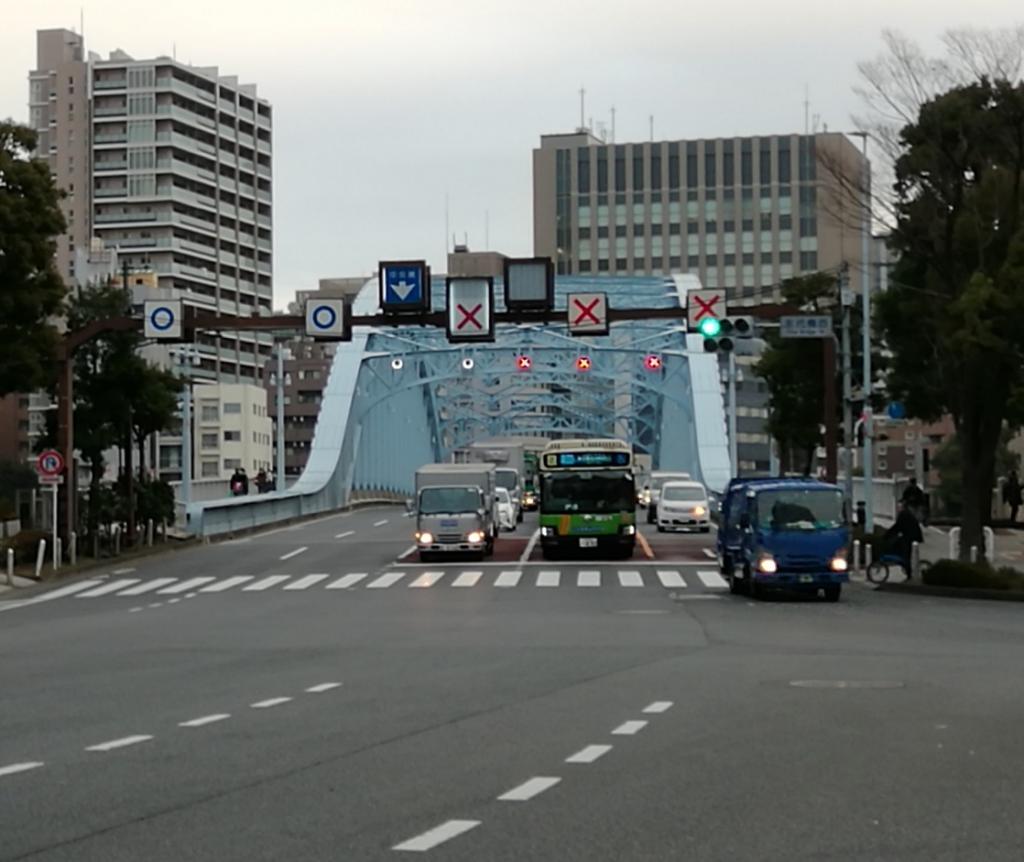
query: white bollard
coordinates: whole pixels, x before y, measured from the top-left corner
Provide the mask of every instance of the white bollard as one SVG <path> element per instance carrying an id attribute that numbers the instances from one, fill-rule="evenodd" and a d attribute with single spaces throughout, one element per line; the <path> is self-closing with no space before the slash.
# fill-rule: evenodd
<path id="1" fill-rule="evenodd" d="M 119 557 L 120 553 L 120 547 L 121 543 L 120 534 L 121 534 L 120 525 L 114 525 L 114 555 Z"/>
<path id="2" fill-rule="evenodd" d="M 69 548 L 69 563 L 71 566 L 75 566 L 77 561 L 77 533 L 73 531 L 70 535 Z"/>
<path id="3" fill-rule="evenodd" d="M 996 559 L 995 548 L 995 534 L 991 527 L 987 526 L 983 528 L 984 556 L 989 563 L 994 564 Z"/>
<path id="4" fill-rule="evenodd" d="M 865 542 L 864 547 L 864 561 L 865 571 L 870 567 L 873 561 L 873 549 L 871 544 Z"/>
<path id="5" fill-rule="evenodd" d="M 855 540 L 853 544 L 853 567 L 855 576 L 859 578 L 861 575 L 861 544 L 860 540 Z"/>
<path id="6" fill-rule="evenodd" d="M 916 542 L 912 543 L 911 552 L 910 573 L 908 578 L 920 579 L 920 543 Z"/>
<path id="7" fill-rule="evenodd" d="M 54 571 L 59 570 L 62 559 L 62 541 L 60 537 L 58 537 L 54 540 L 52 566 Z"/>
<path id="8" fill-rule="evenodd" d="M 15 554 L 13 548 L 8 548 L 6 556 L 6 568 L 8 585 L 13 588 L 15 585 L 14 576 Z"/>
<path id="9" fill-rule="evenodd" d="M 146 539 L 148 547 L 152 547 L 154 542 L 154 523 L 153 519 L 148 519 L 147 524 L 147 535 Z"/>
<path id="10" fill-rule="evenodd" d="M 970 562 L 975 564 L 978 560 L 978 549 L 976 545 L 972 545 L 970 549 Z"/>
<path id="11" fill-rule="evenodd" d="M 948 555 L 950 559 L 959 559 L 960 549 L 960 543 L 961 527 L 954 527 L 950 529 L 948 536 L 949 546 Z"/>
<path id="12" fill-rule="evenodd" d="M 37 556 L 35 571 L 35 575 L 38 580 L 41 576 L 46 546 L 46 539 L 40 539 Z"/>

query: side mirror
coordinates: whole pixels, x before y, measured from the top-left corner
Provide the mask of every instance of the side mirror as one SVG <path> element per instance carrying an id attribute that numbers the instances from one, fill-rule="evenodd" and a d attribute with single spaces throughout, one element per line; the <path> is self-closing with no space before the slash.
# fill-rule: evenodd
<path id="1" fill-rule="evenodd" d="M 743 513 L 740 517 L 740 527 L 745 530 L 749 529 L 751 525 L 750 517 L 748 513 Z"/>
<path id="2" fill-rule="evenodd" d="M 415 509 L 415 500 L 412 498 L 407 498 L 405 501 L 405 507 L 406 511 L 412 513 Z"/>

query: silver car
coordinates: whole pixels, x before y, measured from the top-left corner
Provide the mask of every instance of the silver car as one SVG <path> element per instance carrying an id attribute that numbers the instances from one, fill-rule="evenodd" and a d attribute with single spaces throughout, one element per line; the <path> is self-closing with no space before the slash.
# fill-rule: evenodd
<path id="1" fill-rule="evenodd" d="M 669 530 L 696 530 L 702 532 L 710 532 L 710 504 L 706 488 L 700 482 L 690 481 L 670 481 L 663 484 L 656 508 L 656 522 L 659 533 Z"/>

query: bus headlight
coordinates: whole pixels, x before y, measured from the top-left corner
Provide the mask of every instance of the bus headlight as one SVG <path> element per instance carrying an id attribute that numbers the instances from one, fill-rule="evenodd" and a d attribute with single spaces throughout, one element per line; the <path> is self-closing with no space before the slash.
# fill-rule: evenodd
<path id="1" fill-rule="evenodd" d="M 635 525 L 631 524 L 626 524 L 621 529 L 622 534 L 628 536 L 632 536 L 636 534 L 636 529 Z"/>
<path id="2" fill-rule="evenodd" d="M 467 542 L 474 544 L 478 544 L 484 541 L 484 536 L 483 532 L 479 531 L 472 531 L 467 534 Z"/>
<path id="3" fill-rule="evenodd" d="M 417 535 L 417 539 L 418 543 L 424 545 L 428 545 L 433 544 L 434 538 L 430 532 L 422 532 Z"/>
<path id="4" fill-rule="evenodd" d="M 764 555 L 757 561 L 757 568 L 761 573 L 768 574 L 775 574 L 778 570 L 777 564 L 773 557 L 769 555 Z"/>
<path id="5" fill-rule="evenodd" d="M 542 526 L 540 529 L 540 533 L 542 537 L 552 537 L 555 535 L 555 531 L 554 527 L 548 526 Z"/>

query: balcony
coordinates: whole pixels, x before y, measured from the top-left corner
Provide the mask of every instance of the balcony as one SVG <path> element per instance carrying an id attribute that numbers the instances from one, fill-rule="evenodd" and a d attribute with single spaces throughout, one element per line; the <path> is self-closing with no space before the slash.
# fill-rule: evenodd
<path id="1" fill-rule="evenodd" d="M 120 132 L 118 133 L 110 133 L 98 134 L 94 136 L 94 143 L 98 145 L 115 144 L 121 144 L 126 143 L 127 139 L 126 132 Z"/>
<path id="2" fill-rule="evenodd" d="M 127 170 L 127 160 L 108 160 L 94 163 L 94 172 L 120 171 Z"/>
<path id="3" fill-rule="evenodd" d="M 120 249 L 127 248 L 141 248 L 170 247 L 172 243 L 172 237 L 123 237 L 119 238 L 107 238 L 108 245 L 113 245 Z"/>
<path id="4" fill-rule="evenodd" d="M 116 187 L 101 187 L 94 190 L 94 195 L 96 198 L 127 197 L 127 186 L 120 186 Z"/>
<path id="5" fill-rule="evenodd" d="M 118 213 L 100 212 L 95 215 L 93 221 L 99 224 L 134 223 L 139 222 L 152 222 L 156 221 L 165 222 L 171 221 L 171 212 L 160 211 L 162 212 L 138 212 Z"/>
<path id="6" fill-rule="evenodd" d="M 93 90 L 104 90 L 125 89 L 127 85 L 127 78 L 103 78 L 94 80 L 93 85 Z"/>
<path id="7" fill-rule="evenodd" d="M 126 115 L 127 107 L 124 103 L 120 105 L 95 107 L 93 112 L 95 117 L 123 116 Z"/>

